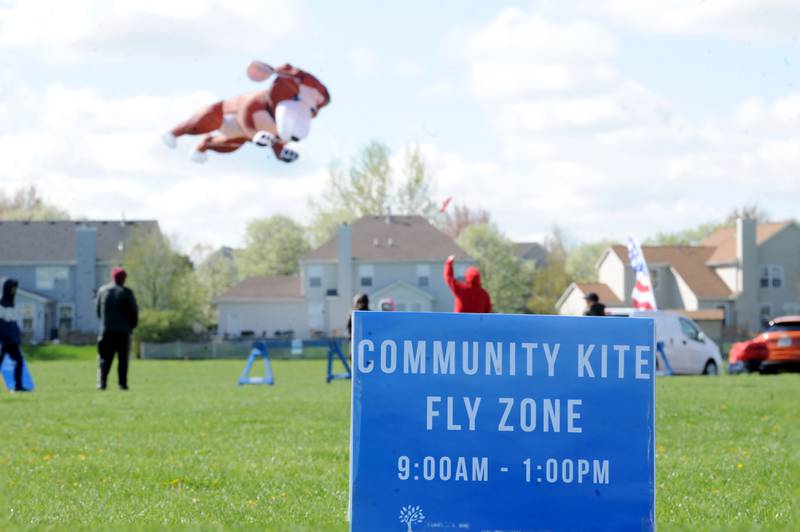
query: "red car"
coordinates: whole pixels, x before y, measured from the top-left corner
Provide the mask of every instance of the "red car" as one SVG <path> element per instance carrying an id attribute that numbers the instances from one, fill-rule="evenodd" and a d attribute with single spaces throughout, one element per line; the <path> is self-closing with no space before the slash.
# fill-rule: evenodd
<path id="1" fill-rule="evenodd" d="M 770 320 L 767 330 L 752 340 L 733 344 L 729 356 L 729 372 L 734 373 L 759 370 L 763 373 L 772 372 L 782 368 L 800 368 L 800 316 L 785 316 Z"/>
<path id="2" fill-rule="evenodd" d="M 767 343 L 759 339 L 743 341 L 742 342 L 734 343 L 730 350 L 728 359 L 729 363 L 728 370 L 731 374 L 746 372 L 750 372 L 759 371 L 763 361 L 767 359 L 769 354 Z"/>

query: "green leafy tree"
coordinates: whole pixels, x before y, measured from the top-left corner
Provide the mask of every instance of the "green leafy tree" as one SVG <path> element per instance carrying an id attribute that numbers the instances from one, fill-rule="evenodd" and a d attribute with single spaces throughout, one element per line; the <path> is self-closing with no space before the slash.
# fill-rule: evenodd
<path id="1" fill-rule="evenodd" d="M 45 201 L 34 185 L 26 188 L 21 188 L 9 196 L 0 189 L 0 220 L 38 221 L 41 220 L 69 220 L 70 216 L 66 211 L 56 206 Z"/>
<path id="2" fill-rule="evenodd" d="M 268 218 L 253 220 L 247 224 L 244 248 L 236 254 L 236 266 L 241 278 L 264 275 L 290 275 L 299 272 L 299 261 L 303 254 L 307 252 L 309 248 L 303 227 L 287 216 L 281 215 L 274 215 Z"/>
<path id="3" fill-rule="evenodd" d="M 238 272 L 235 260 L 234 250 L 225 246 L 211 253 L 206 246 L 196 246 L 193 254 L 205 257 L 201 260 L 199 260 L 195 270 L 198 280 L 204 288 L 211 298 L 217 297 L 237 282 L 238 278 Z"/>
<path id="4" fill-rule="evenodd" d="M 396 194 L 396 209 L 399 214 L 418 214 L 428 218 L 435 216 L 437 208 L 435 203 L 432 199 L 433 195 L 433 176 L 419 148 L 415 146 L 408 149 L 405 154 L 402 171 L 403 181 L 399 184 Z"/>
<path id="5" fill-rule="evenodd" d="M 128 272 L 128 284 L 135 292 L 145 327 L 137 328 L 137 336 L 139 340 L 150 341 L 154 338 L 174 340 L 195 333 L 202 332 L 208 324 L 208 318 L 204 309 L 207 303 L 207 294 L 195 276 L 191 260 L 186 256 L 178 252 L 171 240 L 158 231 L 139 229 L 134 233 L 125 249 L 123 264 Z"/>
<path id="6" fill-rule="evenodd" d="M 568 251 L 565 263 L 565 269 L 570 278 L 576 282 L 597 282 L 597 263 L 604 251 L 615 242 L 607 240 L 602 240 L 597 242 L 585 242 Z"/>
<path id="7" fill-rule="evenodd" d="M 389 206 L 395 214 L 415 214 L 431 217 L 436 213 L 435 204 L 432 199 L 433 176 L 419 148 L 410 148 L 405 152 L 399 179 L 391 165 L 391 152 L 387 146 L 377 141 L 373 141 L 365 146 L 348 167 L 336 162 L 330 165 L 327 185 L 320 198 L 309 201 L 312 214 L 309 229 L 310 237 L 315 246 L 321 244 L 333 236 L 338 225 L 352 222 L 362 216 L 383 214 Z"/>
<path id="8" fill-rule="evenodd" d="M 535 270 L 533 276 L 532 293 L 527 306 L 530 311 L 537 314 L 554 314 L 556 310 L 555 306 L 556 302 L 573 280 L 567 269 L 568 242 L 566 234 L 559 227 L 554 227 L 552 235 L 547 241 L 545 246 L 548 251 L 547 264 Z"/>
<path id="9" fill-rule="evenodd" d="M 532 269 L 524 264 L 516 255 L 513 242 L 500 233 L 494 225 L 474 224 L 464 229 L 456 242 L 477 261 L 483 284 L 491 297 L 494 311 L 505 313 L 519 313 L 525 311 L 525 304 L 530 292 Z"/>
<path id="10" fill-rule="evenodd" d="M 711 234 L 718 229 L 727 225 L 725 222 L 707 222 L 696 227 L 670 233 L 666 232 L 659 232 L 653 237 L 646 239 L 643 243 L 647 245 L 676 246 L 686 246 L 697 245 Z"/>

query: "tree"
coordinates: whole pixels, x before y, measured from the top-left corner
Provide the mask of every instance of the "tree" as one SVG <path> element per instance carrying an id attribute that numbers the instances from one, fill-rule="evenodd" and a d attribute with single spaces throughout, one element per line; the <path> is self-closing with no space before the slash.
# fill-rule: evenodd
<path id="1" fill-rule="evenodd" d="M 479 224 L 467 227 L 458 238 L 458 244 L 477 261 L 484 286 L 491 296 L 493 309 L 498 312 L 513 313 L 523 312 L 530 292 L 532 269 L 525 265 L 516 255 L 513 243 L 499 232 L 493 225 Z"/>
<path id="2" fill-rule="evenodd" d="M 615 242 L 604 240 L 595 242 L 588 242 L 582 243 L 567 252 L 565 264 L 565 269 L 571 279 L 576 282 L 596 282 L 597 278 L 597 262 L 605 250 Z"/>
<path id="3" fill-rule="evenodd" d="M 443 232 L 452 238 L 457 239 L 464 229 L 472 225 L 490 225 L 491 221 L 489 212 L 481 209 L 471 209 L 465 205 L 453 205 L 453 214 L 446 213 L 438 225 Z"/>
<path id="4" fill-rule="evenodd" d="M 736 219 L 743 218 L 755 220 L 759 223 L 767 222 L 769 217 L 767 212 L 756 203 L 751 204 L 746 204 L 732 210 L 726 217 L 726 223 L 735 223 Z"/>
<path id="5" fill-rule="evenodd" d="M 419 148 L 415 146 L 407 149 L 405 154 L 402 173 L 404 181 L 399 184 L 396 195 L 396 207 L 399 214 L 418 214 L 431 219 L 436 213 L 437 208 L 432 199 L 433 177 Z"/>
<path id="6" fill-rule="evenodd" d="M 546 265 L 535 270 L 533 276 L 532 295 L 528 301 L 528 309 L 532 312 L 538 314 L 554 314 L 556 310 L 555 306 L 556 302 L 573 280 L 567 270 L 566 264 L 568 251 L 568 247 L 566 234 L 558 227 L 553 227 L 552 236 L 548 238 L 545 245 L 548 250 L 548 259 Z"/>
<path id="7" fill-rule="evenodd" d="M 252 220 L 248 223 L 245 236 L 245 246 L 236 256 L 236 265 L 242 278 L 264 275 L 290 275 L 299 272 L 299 261 L 303 254 L 308 251 L 309 247 L 304 235 L 304 228 L 286 215 L 274 215 L 268 218 Z"/>
<path id="8" fill-rule="evenodd" d="M 399 182 L 390 160 L 391 152 L 387 146 L 377 141 L 373 141 L 366 145 L 348 167 L 333 162 L 329 168 L 328 183 L 320 198 L 309 202 L 312 216 L 309 232 L 314 245 L 321 244 L 333 236 L 338 225 L 352 222 L 362 216 L 383 214 L 390 207 L 396 214 L 416 214 L 429 217 L 435 213 L 435 205 L 430 196 L 433 185 L 433 177 L 419 148 L 411 148 L 405 151 Z"/>
<path id="9" fill-rule="evenodd" d="M 401 509 L 399 517 L 400 522 L 407 525 L 407 532 L 413 532 L 412 525 L 418 523 L 422 523 L 425 518 L 424 514 L 420 506 L 406 506 Z"/>
<path id="10" fill-rule="evenodd" d="M 191 260 L 186 256 L 179 253 L 171 240 L 158 231 L 139 229 L 134 232 L 125 249 L 123 263 L 128 273 L 128 285 L 134 290 L 141 312 L 143 327 L 137 329 L 138 340 L 151 341 L 157 340 L 162 341 L 179 339 L 203 330 L 210 323 L 204 311 L 207 300 L 207 294 L 195 277 Z"/>
<path id="11" fill-rule="evenodd" d="M 668 233 L 660 232 L 644 241 L 644 245 L 681 246 L 690 246 L 697 245 L 719 228 L 724 227 L 727 223 L 713 222 L 700 224 L 696 227 L 672 233 Z"/>
<path id="12" fill-rule="evenodd" d="M 234 249 L 227 247 L 223 247 L 211 253 L 202 246 L 196 246 L 195 253 L 204 256 L 203 260 L 198 261 L 195 272 L 200 283 L 206 290 L 211 298 L 217 297 L 237 282 L 238 278 L 238 272 L 235 260 Z"/>
<path id="13" fill-rule="evenodd" d="M 69 214 L 64 210 L 54 205 L 47 203 L 39 193 L 35 186 L 30 186 L 26 188 L 20 188 L 12 195 L 7 195 L 2 191 L 0 191 L 0 219 L 5 220 L 35 221 L 40 220 L 66 220 L 70 219 Z"/>

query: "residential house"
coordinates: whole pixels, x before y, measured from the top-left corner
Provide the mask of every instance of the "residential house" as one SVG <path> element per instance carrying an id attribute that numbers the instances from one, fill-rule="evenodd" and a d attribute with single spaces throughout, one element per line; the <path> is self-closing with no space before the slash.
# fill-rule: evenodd
<path id="1" fill-rule="evenodd" d="M 514 244 L 516 256 L 524 263 L 529 263 L 536 267 L 540 267 L 545 265 L 547 260 L 547 250 L 543 245 L 537 242 L 516 242 Z"/>
<path id="2" fill-rule="evenodd" d="M 758 332 L 771 317 L 788 314 L 800 314 L 800 228 L 795 222 L 759 223 L 749 219 L 738 219 L 735 226 L 720 228 L 696 246 L 642 246 L 648 266 L 658 308 L 677 310 L 698 321 L 712 338 L 743 336 Z M 555 305 L 559 314 L 580 314 L 584 307 L 583 296 L 594 291 L 608 307 L 629 307 L 635 275 L 629 264 L 627 249 L 622 245 L 608 247 L 597 263 L 598 283 L 572 283 Z"/>
<path id="3" fill-rule="evenodd" d="M 464 269 L 475 262 L 451 239 L 420 216 L 387 216 L 364 216 L 350 225 L 340 226 L 333 238 L 305 255 L 300 262 L 300 274 L 296 276 L 249 278 L 236 285 L 215 299 L 219 312 L 219 332 L 229 336 L 238 336 L 248 331 L 256 335 L 272 336 L 289 330 L 297 337 L 306 338 L 318 335 L 344 335 L 354 295 L 363 292 L 370 296 L 371 308 L 375 309 L 382 298 L 393 298 L 397 311 L 451 311 L 453 306 L 453 298 L 443 279 L 442 270 L 445 259 L 451 254 L 456 256 L 456 276 L 463 276 Z"/>
<path id="4" fill-rule="evenodd" d="M 0 221 L 0 282 L 7 277 L 19 280 L 17 303 L 22 317 L 23 332 L 28 340 L 39 341 L 55 338 L 58 333 L 87 335 L 96 334 L 98 327 L 95 306 L 96 288 L 108 281 L 111 267 L 119 263 L 125 244 L 137 228 L 158 231 L 158 224 L 154 221 Z"/>

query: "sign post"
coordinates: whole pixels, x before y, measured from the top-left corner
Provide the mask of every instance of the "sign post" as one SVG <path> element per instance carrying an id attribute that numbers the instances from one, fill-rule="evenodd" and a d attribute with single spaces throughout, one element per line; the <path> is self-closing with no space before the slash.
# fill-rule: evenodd
<path id="1" fill-rule="evenodd" d="M 654 452 L 654 323 L 648 318 L 628 318 L 355 312 L 353 342 L 353 393 L 351 435 L 350 519 L 352 531 L 492 530 L 511 531 L 596 529 L 621 530 L 652 530 L 654 526 L 655 475 Z"/>

